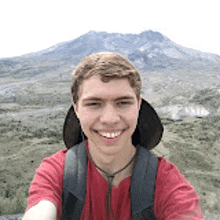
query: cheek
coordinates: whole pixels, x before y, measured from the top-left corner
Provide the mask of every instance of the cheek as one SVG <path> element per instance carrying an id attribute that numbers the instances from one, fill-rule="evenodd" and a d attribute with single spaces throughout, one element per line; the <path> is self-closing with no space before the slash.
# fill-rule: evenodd
<path id="1" fill-rule="evenodd" d="M 83 130 L 87 130 L 90 129 L 95 122 L 96 118 L 95 115 L 85 111 L 83 113 L 79 115 L 79 118 L 80 124 Z"/>
<path id="2" fill-rule="evenodd" d="M 84 133 L 88 138 L 89 135 L 89 131 L 91 127 L 91 126 L 86 119 L 81 119 L 80 122 L 81 128 Z"/>
<path id="3" fill-rule="evenodd" d="M 89 124 L 90 120 L 86 117 L 81 117 L 79 120 L 82 127 L 86 127 L 90 125 Z"/>
<path id="4" fill-rule="evenodd" d="M 139 114 L 139 110 L 135 110 L 137 111 L 134 113 L 134 118 L 133 119 L 135 126 L 135 128 L 138 122 Z"/>
<path id="5" fill-rule="evenodd" d="M 136 128 L 136 127 L 138 120 L 139 114 L 139 110 L 138 112 L 135 108 L 135 110 L 127 112 L 126 114 L 127 116 L 126 120 L 130 125 L 131 126 Z"/>

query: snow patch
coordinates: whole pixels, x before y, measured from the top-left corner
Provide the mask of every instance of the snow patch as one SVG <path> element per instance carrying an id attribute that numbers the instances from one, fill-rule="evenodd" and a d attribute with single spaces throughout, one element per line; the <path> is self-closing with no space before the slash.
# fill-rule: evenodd
<path id="1" fill-rule="evenodd" d="M 211 113 L 202 106 L 188 106 L 174 105 L 172 106 L 166 106 L 158 109 L 158 113 L 164 117 L 164 116 L 170 118 L 174 120 L 178 120 L 187 117 L 205 117 L 209 115 Z"/>

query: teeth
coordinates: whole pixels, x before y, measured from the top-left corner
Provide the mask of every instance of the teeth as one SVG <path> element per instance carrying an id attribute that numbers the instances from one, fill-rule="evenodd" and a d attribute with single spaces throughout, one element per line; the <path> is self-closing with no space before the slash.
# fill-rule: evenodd
<path id="1" fill-rule="evenodd" d="M 110 132 L 112 133 L 108 132 L 100 132 L 99 134 L 104 137 L 111 138 L 112 138 L 116 137 L 120 135 L 121 131 L 117 131 L 119 132 Z"/>
<path id="2" fill-rule="evenodd" d="M 113 137 L 114 134 L 112 133 L 106 133 L 106 137 L 110 138 Z"/>

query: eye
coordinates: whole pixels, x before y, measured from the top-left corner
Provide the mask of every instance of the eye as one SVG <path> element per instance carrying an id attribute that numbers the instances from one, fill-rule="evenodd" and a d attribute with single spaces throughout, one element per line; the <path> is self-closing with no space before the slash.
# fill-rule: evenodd
<path id="1" fill-rule="evenodd" d="M 124 101 L 119 103 L 121 104 L 119 105 L 127 105 L 129 103 Z"/>
<path id="2" fill-rule="evenodd" d="M 86 106 L 91 107 L 97 107 L 101 106 L 101 103 L 97 102 L 90 102 L 92 103 L 87 103 Z"/>
<path id="3" fill-rule="evenodd" d="M 125 101 L 120 101 L 122 102 L 118 102 L 117 105 L 121 107 L 123 107 L 127 106 L 131 104 L 131 102 Z"/>
<path id="4" fill-rule="evenodd" d="M 87 105 L 92 106 L 96 106 L 98 104 L 94 102 L 95 103 L 90 103 Z"/>

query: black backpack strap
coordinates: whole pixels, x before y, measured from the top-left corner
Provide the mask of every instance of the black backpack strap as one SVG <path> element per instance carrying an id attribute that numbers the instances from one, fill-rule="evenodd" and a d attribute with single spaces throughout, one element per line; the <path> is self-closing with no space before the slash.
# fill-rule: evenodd
<path id="1" fill-rule="evenodd" d="M 68 192 L 67 191 L 65 196 L 65 189 L 63 189 L 63 193 L 62 200 L 63 198 L 62 205 L 62 215 L 60 219 L 61 220 L 80 220 L 81 214 L 83 209 L 84 203 L 77 199 L 72 193 Z"/>
<path id="2" fill-rule="evenodd" d="M 78 145 L 76 145 L 68 150 L 66 156 L 64 172 L 63 179 L 62 205 L 62 213 L 61 220 L 76 220 L 80 219 L 84 204 L 85 200 L 86 186 L 87 158 L 87 154 L 85 142 L 83 142 Z"/>
<path id="3" fill-rule="evenodd" d="M 154 206 L 150 206 L 152 207 L 147 208 L 144 210 L 143 210 L 142 214 L 143 218 L 141 219 L 146 220 L 157 220 L 154 214 Z"/>
<path id="4" fill-rule="evenodd" d="M 155 185 L 157 173 L 158 165 L 158 158 L 156 157 L 150 152 L 144 148 L 140 146 L 137 146 L 138 150 L 136 162 L 132 175 L 131 186 L 131 207 L 132 211 L 133 219 L 138 220 L 142 220 L 147 219 L 152 220 L 156 219 L 154 213 L 154 199 Z"/>

